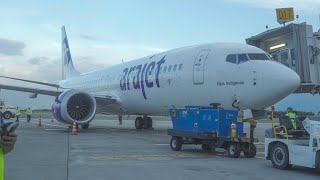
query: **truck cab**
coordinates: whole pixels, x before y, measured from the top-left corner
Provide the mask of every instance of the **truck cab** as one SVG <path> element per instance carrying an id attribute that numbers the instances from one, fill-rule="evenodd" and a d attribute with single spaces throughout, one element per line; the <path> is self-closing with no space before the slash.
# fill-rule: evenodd
<path id="1" fill-rule="evenodd" d="M 5 105 L 4 101 L 0 99 L 0 110 L 2 113 L 3 118 L 6 119 L 14 118 L 15 116 L 15 107 L 11 106 Z"/>

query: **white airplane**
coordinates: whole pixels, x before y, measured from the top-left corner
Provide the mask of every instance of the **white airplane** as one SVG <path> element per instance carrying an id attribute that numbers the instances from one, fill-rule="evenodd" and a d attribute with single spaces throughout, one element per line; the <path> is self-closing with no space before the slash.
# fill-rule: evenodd
<path id="1" fill-rule="evenodd" d="M 68 124 L 72 124 L 74 120 L 85 129 L 89 128 L 89 123 L 93 120 L 96 113 L 113 113 L 119 115 L 139 115 L 134 122 L 137 129 L 152 127 L 152 120 L 148 115 L 167 115 L 170 108 L 180 108 L 188 105 L 207 106 L 212 103 L 220 103 L 222 108 L 243 110 L 248 109 L 256 111 L 262 110 L 274 104 L 293 92 L 300 86 L 300 78 L 294 71 L 279 63 L 271 60 L 269 55 L 262 50 L 252 46 L 241 44 L 205 44 L 180 48 L 145 57 L 87 73 L 80 73 L 74 68 L 64 25 L 62 31 L 62 42 L 63 80 L 58 84 L 53 84 L 2 76 L 2 77 L 54 87 L 58 90 L 49 90 L 0 84 L 0 89 L 20 91 L 33 93 L 33 97 L 42 94 L 56 97 L 52 107 L 53 114 L 58 121 Z"/>

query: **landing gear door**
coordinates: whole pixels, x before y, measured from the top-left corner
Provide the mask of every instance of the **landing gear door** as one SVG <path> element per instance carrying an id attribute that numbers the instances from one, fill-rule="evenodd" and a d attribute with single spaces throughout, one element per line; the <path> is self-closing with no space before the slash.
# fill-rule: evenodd
<path id="1" fill-rule="evenodd" d="M 193 81 L 195 85 L 200 85 L 204 83 L 204 69 L 206 60 L 210 51 L 211 50 L 201 50 L 198 54 L 195 60 L 193 68 Z"/>

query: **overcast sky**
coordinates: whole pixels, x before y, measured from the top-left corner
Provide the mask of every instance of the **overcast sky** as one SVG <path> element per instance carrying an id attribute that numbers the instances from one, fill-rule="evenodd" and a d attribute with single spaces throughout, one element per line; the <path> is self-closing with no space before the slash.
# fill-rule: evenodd
<path id="1" fill-rule="evenodd" d="M 2 1 L 0 8 L 1 25 L 0 36 L 0 74 L 8 76 L 51 82 L 58 82 L 61 78 L 60 30 L 62 25 L 66 26 L 71 52 L 75 67 L 83 73 L 100 67 L 121 63 L 121 59 L 128 61 L 140 57 L 179 47 L 210 42 L 236 42 L 245 43 L 245 39 L 265 30 L 266 24 L 271 28 L 280 27 L 276 20 L 275 8 L 284 7 L 294 7 L 295 13 L 300 15 L 299 22 L 307 22 L 313 26 L 315 31 L 320 28 L 320 0 L 266 0 L 226 0 L 222 1 L 202 0 L 163 0 L 159 1 L 141 0 L 125 0 L 110 1 L 106 0 L 50 1 L 13 1 Z M 0 98 L 5 99 L 14 105 L 24 105 L 30 102 L 25 93 L 18 95 L 1 91 Z M 0 83 L 16 83 L 1 78 Z M 46 101 L 42 99 L 39 104 Z"/>

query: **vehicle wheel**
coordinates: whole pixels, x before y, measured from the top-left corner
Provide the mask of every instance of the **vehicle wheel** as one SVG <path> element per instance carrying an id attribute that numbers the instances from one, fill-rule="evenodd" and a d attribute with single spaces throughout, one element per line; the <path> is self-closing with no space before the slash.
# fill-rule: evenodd
<path id="1" fill-rule="evenodd" d="M 3 114 L 3 118 L 6 119 L 10 119 L 12 115 L 12 113 L 10 112 L 4 112 Z"/>
<path id="2" fill-rule="evenodd" d="M 210 151 L 212 148 L 211 149 L 210 145 L 206 144 L 202 144 L 202 150 L 206 151 Z"/>
<path id="3" fill-rule="evenodd" d="M 83 124 L 85 125 L 81 125 L 82 129 L 88 129 L 89 128 L 89 124 Z"/>
<path id="4" fill-rule="evenodd" d="M 271 161 L 274 167 L 279 168 L 277 169 L 282 169 L 282 170 L 291 168 L 292 166 L 293 165 L 289 164 L 289 153 L 288 149 L 286 145 L 282 143 L 277 143 L 273 145 L 271 153 Z"/>
<path id="5" fill-rule="evenodd" d="M 240 144 L 236 143 L 231 143 L 228 148 L 228 156 L 234 158 L 238 158 L 240 156 L 241 152 L 241 148 Z"/>
<path id="6" fill-rule="evenodd" d="M 180 151 L 182 147 L 182 141 L 181 137 L 172 137 L 170 142 L 170 146 L 173 151 Z"/>
<path id="7" fill-rule="evenodd" d="M 256 147 L 253 143 L 253 145 L 251 145 L 251 149 L 249 149 L 250 145 L 248 145 L 246 149 L 245 148 L 244 153 L 245 157 L 250 158 L 254 158 L 256 155 Z"/>
<path id="8" fill-rule="evenodd" d="M 138 129 L 142 129 L 143 125 L 143 121 L 142 117 L 137 117 L 135 121 L 135 128 Z"/>
<path id="9" fill-rule="evenodd" d="M 152 124 L 153 126 L 152 122 L 153 124 L 152 119 L 151 117 L 147 117 L 147 119 L 146 123 L 148 128 L 152 128 Z"/>

